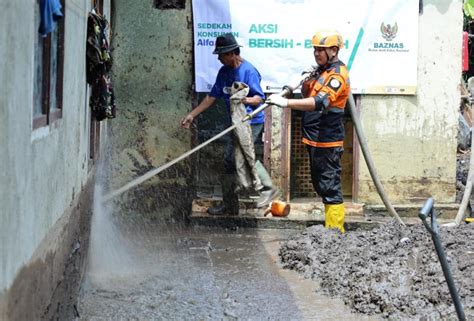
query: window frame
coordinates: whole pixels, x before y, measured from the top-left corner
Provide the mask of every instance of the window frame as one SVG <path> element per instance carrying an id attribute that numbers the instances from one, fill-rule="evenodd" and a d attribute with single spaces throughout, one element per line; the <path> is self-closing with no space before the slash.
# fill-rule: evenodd
<path id="1" fill-rule="evenodd" d="M 164 10 L 174 9 L 179 10 L 184 10 L 186 7 L 186 1 L 184 0 L 175 1 L 165 0 L 154 0 L 153 2 L 153 6 L 155 9 Z"/>
<path id="2" fill-rule="evenodd" d="M 56 63 L 57 63 L 55 75 L 51 75 L 51 61 L 53 57 L 51 57 L 52 49 L 52 32 L 48 33 L 46 37 L 38 36 L 42 42 L 42 55 L 41 62 L 35 60 L 35 67 L 38 62 L 42 64 L 40 92 L 41 94 L 41 114 L 37 115 L 33 112 L 33 129 L 48 126 L 57 120 L 62 118 L 63 102 L 64 59 L 65 31 L 65 21 L 66 15 L 65 4 L 65 0 L 60 0 L 63 17 L 56 23 L 57 39 L 55 42 L 56 48 Z M 54 90 L 55 100 L 55 108 L 51 108 L 51 89 L 52 77 L 55 77 L 55 86 Z M 33 110 L 34 112 L 36 103 L 34 99 L 33 106 Z M 35 83 L 37 80 L 35 77 Z"/>

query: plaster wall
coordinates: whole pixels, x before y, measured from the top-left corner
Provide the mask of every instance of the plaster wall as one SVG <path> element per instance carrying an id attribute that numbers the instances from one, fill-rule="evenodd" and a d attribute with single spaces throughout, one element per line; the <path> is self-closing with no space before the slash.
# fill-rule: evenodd
<path id="1" fill-rule="evenodd" d="M 361 120 L 368 141 L 368 145 L 384 188 L 392 202 L 396 204 L 410 204 L 422 202 L 431 195 L 437 203 L 451 203 L 455 201 L 456 185 L 456 158 L 457 136 L 460 94 L 462 33 L 463 16 L 462 9 L 462 1 L 434 0 L 424 2 L 423 13 L 419 15 L 418 81 L 417 94 L 413 96 L 362 96 L 361 105 Z M 361 152 L 360 160 L 358 188 L 359 192 L 357 200 L 369 204 L 382 204 L 377 193 Z"/>
<path id="2" fill-rule="evenodd" d="M 86 95 L 85 62 L 87 13 L 90 8 L 90 0 L 66 0 L 65 40 L 63 97 L 63 111 L 62 118 L 45 127 L 33 130 L 33 96 L 35 43 L 38 27 L 34 22 L 36 0 L 1 1 L 0 20 L 1 31 L 0 36 L 0 113 L 0 291 L 0 295 L 4 294 L 14 282 L 20 271 L 30 262 L 45 262 L 47 256 L 55 253 L 68 234 L 58 238 L 55 231 L 63 229 L 59 227 L 53 228 L 63 218 L 70 213 L 88 179 L 92 175 L 88 168 L 89 158 L 89 124 L 90 115 Z M 2 300 L 0 296 L 0 320 L 4 315 Z M 48 244 L 39 249 L 40 244 Z M 62 273 L 56 269 L 53 273 Z M 68 225 L 66 221 L 60 226 Z"/>
<path id="3" fill-rule="evenodd" d="M 130 1 L 126 0 L 115 0 L 112 29 L 114 33 L 112 42 L 114 62 L 113 78 L 118 109 L 118 116 L 111 125 L 111 137 L 113 148 L 110 171 L 111 189 L 118 188 L 135 178 L 179 156 L 191 148 L 191 131 L 180 128 L 180 120 L 191 110 L 193 62 L 192 53 L 192 36 L 191 1 L 187 1 L 184 9 L 173 9 L 161 10 L 153 7 L 153 1 L 143 0 Z M 118 197 L 116 201 L 125 214 L 128 209 L 137 211 L 154 218 L 170 218 L 183 217 L 190 211 L 192 190 L 191 157 L 180 162 L 163 172 Z"/>

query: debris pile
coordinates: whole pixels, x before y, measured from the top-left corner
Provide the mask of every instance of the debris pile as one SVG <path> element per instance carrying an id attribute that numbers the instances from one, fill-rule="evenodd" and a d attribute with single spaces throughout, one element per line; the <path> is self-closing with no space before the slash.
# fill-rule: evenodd
<path id="1" fill-rule="evenodd" d="M 437 319 L 456 316 L 454 306 L 430 235 L 422 224 L 404 227 L 393 221 L 369 231 L 356 231 L 342 234 L 334 230 L 328 230 L 319 225 L 310 227 L 283 243 L 279 253 L 282 264 L 286 268 L 295 270 L 319 282 L 323 291 L 327 294 L 340 297 L 355 311 L 371 315 L 377 314 L 393 320 L 406 319 L 432 318 Z M 474 224 L 463 224 L 457 228 L 440 228 L 440 236 L 467 318 L 474 318 Z"/>

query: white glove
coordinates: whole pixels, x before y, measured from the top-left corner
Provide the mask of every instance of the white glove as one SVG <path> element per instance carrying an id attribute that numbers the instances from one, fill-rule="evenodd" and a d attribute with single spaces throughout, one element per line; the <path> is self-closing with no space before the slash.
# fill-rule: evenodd
<path id="1" fill-rule="evenodd" d="M 273 94 L 269 96 L 265 102 L 266 103 L 271 105 L 275 105 L 281 108 L 285 108 L 288 107 L 288 99 L 287 99 L 283 97 L 278 94 Z"/>

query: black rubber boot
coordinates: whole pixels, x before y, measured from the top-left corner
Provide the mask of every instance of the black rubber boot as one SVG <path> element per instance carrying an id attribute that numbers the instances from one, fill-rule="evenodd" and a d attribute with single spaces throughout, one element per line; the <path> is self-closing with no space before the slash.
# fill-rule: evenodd
<path id="1" fill-rule="evenodd" d="M 237 206 L 230 207 L 223 203 L 220 204 L 212 207 L 210 207 L 207 209 L 207 213 L 209 213 L 209 215 L 239 215 L 239 212 L 238 203 Z"/>
<path id="2" fill-rule="evenodd" d="M 208 208 L 207 212 L 211 215 L 238 215 L 238 209 L 228 208 L 223 202 L 222 204 Z"/>
<path id="3" fill-rule="evenodd" d="M 211 215 L 239 215 L 239 200 L 238 195 L 235 191 L 236 186 L 235 181 L 235 175 L 231 174 L 224 174 L 221 178 L 223 200 L 222 204 L 208 208 L 207 212 Z"/>
<path id="4" fill-rule="evenodd" d="M 224 215 L 226 211 L 226 208 L 224 204 L 223 203 L 219 205 L 218 205 L 208 208 L 207 212 L 211 215 Z"/>

